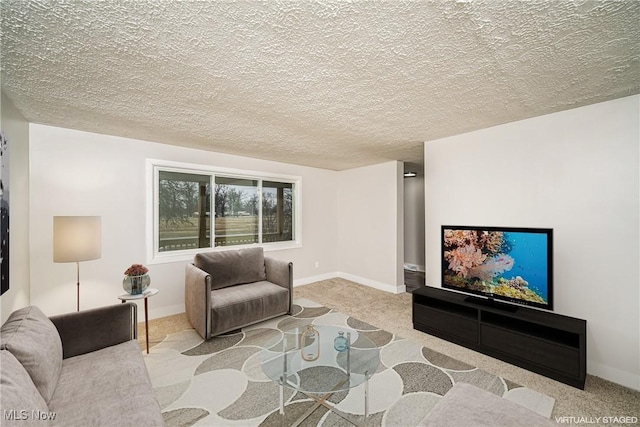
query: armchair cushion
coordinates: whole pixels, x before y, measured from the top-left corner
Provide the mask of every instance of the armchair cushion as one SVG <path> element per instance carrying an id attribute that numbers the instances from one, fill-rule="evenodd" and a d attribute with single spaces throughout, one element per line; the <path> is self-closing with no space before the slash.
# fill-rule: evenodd
<path id="1" fill-rule="evenodd" d="M 260 321 L 269 318 L 286 313 L 289 309 L 289 290 L 267 281 L 261 281 L 229 287 L 211 293 L 212 320 L 212 332 L 216 334 L 246 326 Z"/>
<path id="2" fill-rule="evenodd" d="M 215 252 L 199 253 L 194 258 L 194 265 L 204 271 L 211 275 L 212 283 L 212 290 L 219 289 L 235 285 L 262 281 L 266 280 L 266 275 L 263 248 L 257 247 L 236 250 Z"/>
<path id="3" fill-rule="evenodd" d="M 2 326 L 0 348 L 10 351 L 27 371 L 36 387 L 46 402 L 50 400 L 53 394 L 61 372 L 63 353 L 61 340 L 56 328 L 49 318 L 38 308 L 34 306 L 28 306 L 13 312 Z"/>

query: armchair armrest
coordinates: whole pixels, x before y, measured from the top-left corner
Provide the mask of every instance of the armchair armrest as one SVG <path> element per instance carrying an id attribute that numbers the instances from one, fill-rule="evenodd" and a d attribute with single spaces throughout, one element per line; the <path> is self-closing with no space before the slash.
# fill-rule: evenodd
<path id="1" fill-rule="evenodd" d="M 87 353 L 129 341 L 137 338 L 137 306 L 132 303 L 126 303 L 59 315 L 50 317 L 57 329 L 62 342 L 63 352 L 63 359 Z"/>
<path id="2" fill-rule="evenodd" d="M 285 288 L 289 290 L 289 314 L 291 314 L 293 297 L 293 263 L 279 260 L 268 257 L 264 257 L 265 264 L 267 281 L 268 281 Z"/>
<path id="3" fill-rule="evenodd" d="M 185 279 L 185 311 L 188 319 L 192 326 L 199 332 L 202 337 L 209 338 L 210 328 L 211 308 L 211 291 L 212 283 L 211 276 L 207 273 L 191 263 L 186 264 Z"/>

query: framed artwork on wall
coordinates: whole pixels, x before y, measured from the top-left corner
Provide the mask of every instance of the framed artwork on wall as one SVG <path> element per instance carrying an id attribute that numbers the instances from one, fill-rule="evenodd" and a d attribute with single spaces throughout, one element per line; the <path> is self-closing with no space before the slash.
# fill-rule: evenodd
<path id="1" fill-rule="evenodd" d="M 0 227 L 1 231 L 0 242 L 0 282 L 1 288 L 0 295 L 5 293 L 9 288 L 9 208 L 10 204 L 9 199 L 9 163 L 8 140 L 5 135 L 4 132 L 0 131 Z"/>

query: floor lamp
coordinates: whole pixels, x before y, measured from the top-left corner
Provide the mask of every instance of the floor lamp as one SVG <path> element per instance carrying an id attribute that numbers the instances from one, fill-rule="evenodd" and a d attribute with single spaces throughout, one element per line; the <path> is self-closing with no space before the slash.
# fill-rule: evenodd
<path id="1" fill-rule="evenodd" d="M 79 262 L 99 259 L 101 255 L 101 216 L 54 216 L 53 221 L 53 262 L 60 263 L 75 262 L 77 273 L 77 309 L 79 312 L 79 294 L 80 290 L 79 267 Z"/>

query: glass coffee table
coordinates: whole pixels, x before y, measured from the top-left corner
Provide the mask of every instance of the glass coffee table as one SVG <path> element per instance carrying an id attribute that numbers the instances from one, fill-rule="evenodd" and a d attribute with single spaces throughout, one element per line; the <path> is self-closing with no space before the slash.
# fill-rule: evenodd
<path id="1" fill-rule="evenodd" d="M 340 391 L 347 391 L 364 383 L 364 421 L 362 425 L 366 424 L 368 416 L 368 381 L 378 368 L 380 361 L 380 350 L 376 344 L 359 332 L 346 327 L 313 325 L 313 331 L 303 327 L 294 328 L 283 332 L 282 336 L 267 345 L 260 353 L 260 364 L 265 374 L 280 386 L 280 414 L 284 415 L 284 387 L 301 392 L 316 402 L 292 426 L 297 426 L 318 408 L 323 406 L 353 424 L 358 425 L 344 413 L 326 400 L 333 394 Z"/>

